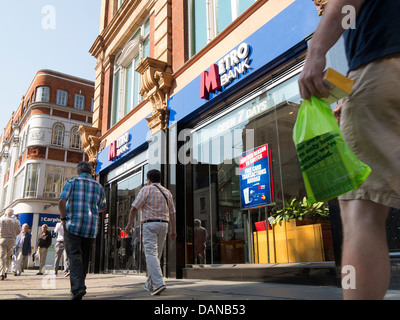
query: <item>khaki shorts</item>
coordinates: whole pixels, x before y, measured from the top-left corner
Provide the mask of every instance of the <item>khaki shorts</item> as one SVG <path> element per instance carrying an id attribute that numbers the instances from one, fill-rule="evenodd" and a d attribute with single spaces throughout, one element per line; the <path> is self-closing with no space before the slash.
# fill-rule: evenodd
<path id="1" fill-rule="evenodd" d="M 400 208 L 400 53 L 379 59 L 350 72 L 349 77 L 355 81 L 352 93 L 343 103 L 340 124 L 343 138 L 359 159 L 371 167 L 372 171 L 370 175 L 361 187 L 344 195 L 339 197 L 339 200 L 350 200 L 359 199 L 370 200 L 391 207 Z"/>

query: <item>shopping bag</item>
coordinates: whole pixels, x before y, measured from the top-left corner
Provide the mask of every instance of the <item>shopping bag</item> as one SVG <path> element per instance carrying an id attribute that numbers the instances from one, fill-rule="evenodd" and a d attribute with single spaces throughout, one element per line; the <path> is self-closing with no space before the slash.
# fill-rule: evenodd
<path id="1" fill-rule="evenodd" d="M 309 203 L 324 202 L 337 197 L 352 190 L 356 189 L 362 185 L 371 171 L 370 167 L 358 159 L 344 141 L 340 129 L 328 103 L 312 95 L 311 100 L 303 100 L 299 110 L 293 133 L 293 138 L 296 148 L 307 193 Z"/>

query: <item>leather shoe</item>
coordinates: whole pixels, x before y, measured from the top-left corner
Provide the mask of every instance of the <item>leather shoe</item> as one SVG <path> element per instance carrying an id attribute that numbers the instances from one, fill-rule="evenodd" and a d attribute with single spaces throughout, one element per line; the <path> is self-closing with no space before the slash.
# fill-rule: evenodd
<path id="1" fill-rule="evenodd" d="M 71 300 L 82 300 L 82 297 L 87 293 L 85 292 L 87 291 L 84 290 L 80 291 L 76 294 L 72 296 Z"/>

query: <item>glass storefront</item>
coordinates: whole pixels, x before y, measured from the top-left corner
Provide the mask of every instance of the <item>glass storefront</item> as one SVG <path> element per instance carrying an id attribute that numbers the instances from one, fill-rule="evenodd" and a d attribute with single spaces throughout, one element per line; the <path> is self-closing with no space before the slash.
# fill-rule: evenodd
<path id="1" fill-rule="evenodd" d="M 103 270 L 107 272 L 117 271 L 127 271 L 132 270 L 136 272 L 146 272 L 146 266 L 142 247 L 140 221 L 140 212 L 136 217 L 135 226 L 135 232 L 127 234 L 124 230 L 128 222 L 129 214 L 132 204 L 142 187 L 145 180 L 145 176 L 147 172 L 147 165 L 144 166 L 106 185 L 107 202 L 109 203 L 109 207 L 104 219 L 103 227 L 104 245 L 104 265 Z"/>
<path id="2" fill-rule="evenodd" d="M 186 265 L 199 264 L 285 263 L 292 262 L 334 261 L 331 232 L 329 222 L 328 209 L 319 208 L 320 215 L 304 216 L 275 224 L 274 220 L 292 210 L 306 210 L 301 204 L 306 194 L 295 147 L 292 138 L 293 129 L 300 103 L 298 84 L 299 70 L 265 85 L 257 91 L 233 105 L 226 108 L 211 119 L 200 124 L 188 133 L 190 140 L 186 145 L 186 157 L 190 159 L 185 166 L 186 198 L 191 197 L 186 206 Z M 241 210 L 241 199 L 239 162 L 244 152 L 267 144 L 270 152 L 270 173 L 271 205 L 248 210 Z"/>

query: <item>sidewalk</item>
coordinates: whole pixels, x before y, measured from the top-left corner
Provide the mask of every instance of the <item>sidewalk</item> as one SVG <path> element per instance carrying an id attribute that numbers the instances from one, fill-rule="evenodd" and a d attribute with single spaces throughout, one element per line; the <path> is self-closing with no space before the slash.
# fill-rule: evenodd
<path id="1" fill-rule="evenodd" d="M 341 288 L 333 287 L 325 287 L 270 283 L 197 280 L 193 279 L 166 279 L 167 290 L 159 296 L 152 296 L 143 289 L 145 276 L 130 274 L 89 274 L 86 281 L 87 293 L 82 300 L 215 300 L 342 300 Z M 57 278 L 51 273 L 38 277 L 35 270 L 26 270 L 21 276 L 17 277 L 10 273 L 5 280 L 0 282 L 0 299 L 15 300 L 70 300 L 70 285 L 69 278 L 65 278 L 61 271 Z M 392 290 L 386 295 L 386 300 L 400 300 L 400 291 Z"/>

